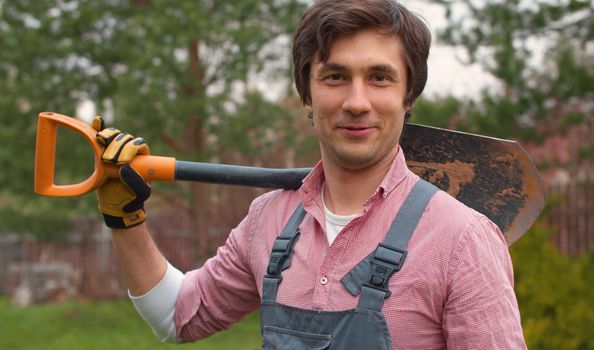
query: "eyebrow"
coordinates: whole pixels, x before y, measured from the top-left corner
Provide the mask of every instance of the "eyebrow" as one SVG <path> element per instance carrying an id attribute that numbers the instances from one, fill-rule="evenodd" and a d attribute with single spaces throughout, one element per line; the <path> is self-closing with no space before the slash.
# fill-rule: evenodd
<path id="1" fill-rule="evenodd" d="M 400 81 L 400 75 L 397 69 L 395 69 L 392 65 L 388 64 L 375 64 L 368 68 L 369 71 L 375 73 L 384 73 L 393 76 L 395 80 Z M 322 66 L 318 71 L 318 75 L 324 74 L 325 72 L 332 71 L 348 71 L 347 66 L 339 63 L 329 62 L 325 62 Z"/>
<path id="2" fill-rule="evenodd" d="M 319 76 L 329 71 L 346 71 L 348 68 L 344 65 L 337 63 L 329 62 L 325 62 L 317 72 Z"/>
<path id="3" fill-rule="evenodd" d="M 385 73 L 390 75 L 394 77 L 395 80 L 400 81 L 400 76 L 398 70 L 391 65 L 387 64 L 376 64 L 378 65 L 373 65 L 369 68 L 371 72 L 380 73 Z"/>

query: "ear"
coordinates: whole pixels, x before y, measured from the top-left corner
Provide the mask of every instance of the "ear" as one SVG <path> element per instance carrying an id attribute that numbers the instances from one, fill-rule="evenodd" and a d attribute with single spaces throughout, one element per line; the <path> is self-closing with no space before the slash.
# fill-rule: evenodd
<path id="1" fill-rule="evenodd" d="M 415 101 L 408 102 L 404 101 L 404 105 L 403 106 L 405 110 L 404 121 L 405 124 L 408 123 L 410 118 L 412 114 L 412 110 Z"/>
<path id="2" fill-rule="evenodd" d="M 410 119 L 411 115 L 412 114 L 410 109 L 406 111 L 404 117 L 404 124 L 408 123 Z"/>
<path id="3" fill-rule="evenodd" d="M 403 104 L 404 109 L 408 112 L 411 112 L 412 109 L 416 100 L 410 101 L 407 102 L 405 97 L 405 101 L 403 101 L 404 106 Z"/>

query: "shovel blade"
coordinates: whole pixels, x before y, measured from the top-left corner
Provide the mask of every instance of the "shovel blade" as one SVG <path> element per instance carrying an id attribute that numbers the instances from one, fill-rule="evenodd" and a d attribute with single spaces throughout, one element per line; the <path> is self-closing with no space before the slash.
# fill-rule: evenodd
<path id="1" fill-rule="evenodd" d="M 407 124 L 400 142 L 406 157 L 409 168 L 418 175 L 437 186 L 468 206 L 485 215 L 495 223 L 503 233 L 509 246 L 526 232 L 543 210 L 545 205 L 544 188 L 534 163 L 527 153 L 517 142 L 513 141 L 436 128 L 413 124 Z"/>

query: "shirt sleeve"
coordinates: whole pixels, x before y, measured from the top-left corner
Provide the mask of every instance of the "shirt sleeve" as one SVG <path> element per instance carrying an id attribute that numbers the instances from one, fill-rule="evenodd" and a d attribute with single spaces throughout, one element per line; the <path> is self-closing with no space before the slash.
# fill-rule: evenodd
<path id="1" fill-rule="evenodd" d="M 249 262 L 249 255 L 253 222 L 252 218 L 258 216 L 253 211 L 253 203 L 247 217 L 232 231 L 224 245 L 218 248 L 216 255 L 205 263 L 203 267 L 187 272 L 176 305 L 174 318 L 177 331 L 177 342 L 185 342 L 194 341 L 228 328 L 259 307 L 260 303 L 260 297 L 257 287 Z"/>
<path id="2" fill-rule="evenodd" d="M 513 272 L 511 260 L 505 239 L 496 225 L 482 215 L 471 223 L 462 235 L 452 256 L 448 271 L 448 294 L 443 316 L 443 329 L 448 349 L 526 349 L 520 319 L 519 309 L 513 287 Z"/>

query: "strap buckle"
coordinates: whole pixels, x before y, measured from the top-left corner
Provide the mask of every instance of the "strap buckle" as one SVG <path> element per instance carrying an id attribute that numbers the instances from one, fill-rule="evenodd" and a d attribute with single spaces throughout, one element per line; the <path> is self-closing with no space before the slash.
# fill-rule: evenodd
<path id="1" fill-rule="evenodd" d="M 380 242 L 371 260 L 372 269 L 370 278 L 368 282 L 363 285 L 365 286 L 382 291 L 386 293 L 385 299 L 389 297 L 391 293 L 389 289 L 389 280 L 392 275 L 393 274 L 401 269 L 407 255 L 407 250 L 393 247 Z"/>
<path id="2" fill-rule="evenodd" d="M 285 237 L 279 236 L 275 239 L 271 253 L 267 270 L 267 277 L 280 277 L 281 271 L 289 267 L 290 264 L 287 264 L 287 260 L 290 256 L 292 252 L 293 247 L 300 233 L 298 230 L 296 234 L 289 237 Z"/>

